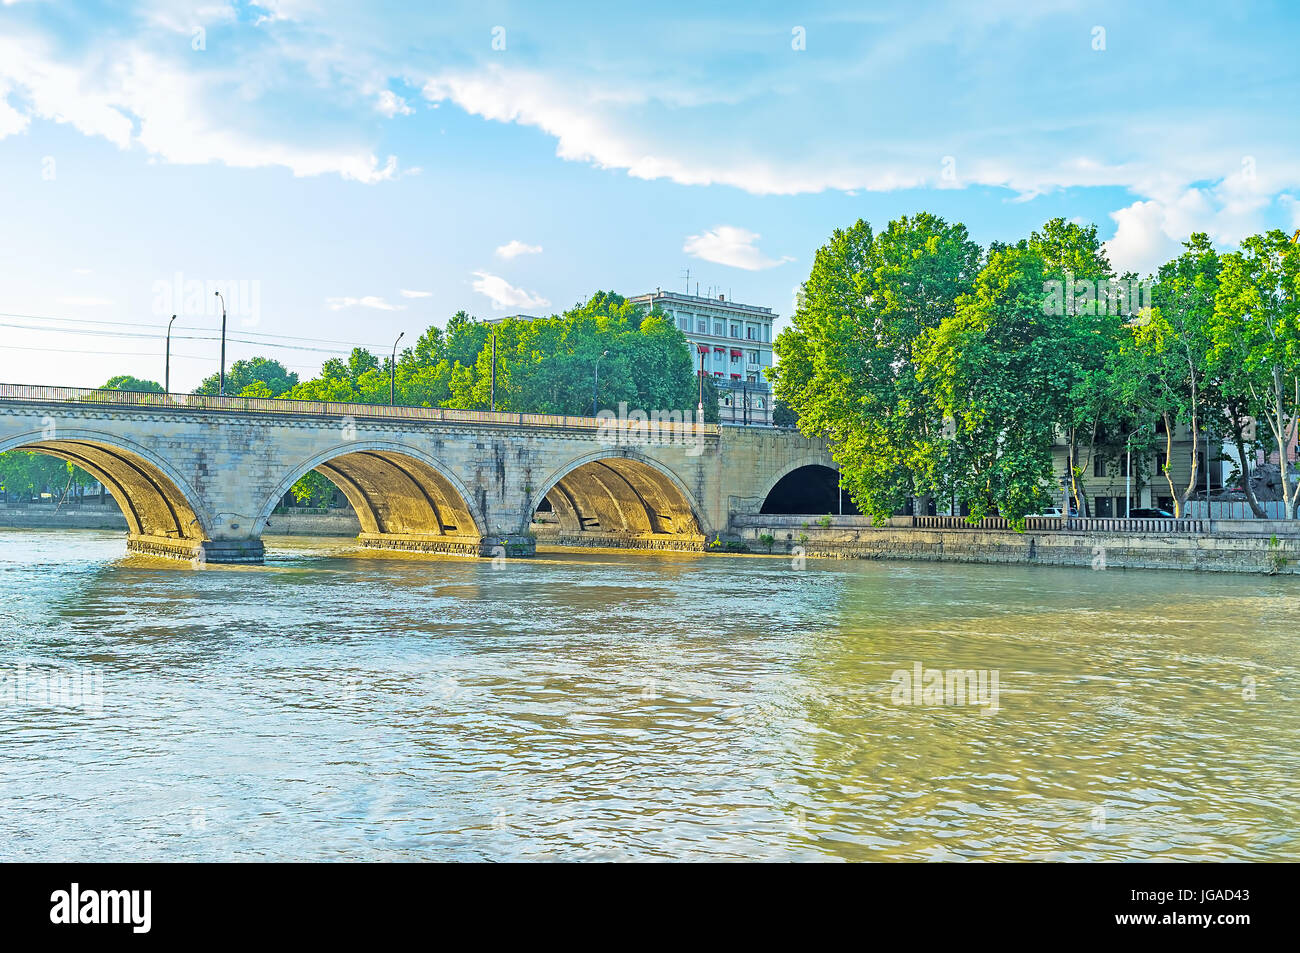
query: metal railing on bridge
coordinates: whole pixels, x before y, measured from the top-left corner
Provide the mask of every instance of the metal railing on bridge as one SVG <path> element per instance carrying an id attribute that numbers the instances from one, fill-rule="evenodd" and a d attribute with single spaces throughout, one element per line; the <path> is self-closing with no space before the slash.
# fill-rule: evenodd
<path id="1" fill-rule="evenodd" d="M 1153 534 L 1188 533 L 1199 534 L 1206 532 L 1206 521 L 1199 519 L 1149 519 L 1093 517 L 1040 517 L 1030 516 L 1025 519 L 1025 531 L 1055 531 L 1140 533 Z M 912 525 L 917 528 L 963 530 L 1011 530 L 1012 526 L 1009 520 L 999 517 L 985 517 L 976 524 L 962 516 L 912 516 Z"/>
<path id="2" fill-rule="evenodd" d="M 330 401 L 312 401 L 276 398 L 229 397 L 173 393 L 169 394 L 41 385 L 0 384 L 0 401 L 51 403 L 93 404 L 97 406 L 297 415 L 333 418 L 380 419 L 492 426 L 516 426 L 558 429 L 598 430 L 611 424 L 632 427 L 640 423 L 590 417 L 448 409 L 417 406 L 399 406 Z M 670 433 L 716 435 L 720 430 L 718 424 L 663 421 L 647 422 L 647 427 Z"/>

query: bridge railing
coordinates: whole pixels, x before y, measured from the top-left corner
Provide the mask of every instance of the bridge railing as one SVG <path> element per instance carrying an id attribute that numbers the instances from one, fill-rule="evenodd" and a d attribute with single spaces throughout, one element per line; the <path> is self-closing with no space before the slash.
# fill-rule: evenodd
<path id="1" fill-rule="evenodd" d="M 172 393 L 168 394 L 41 385 L 0 384 L 0 401 L 91 404 L 105 406 L 298 415 L 338 418 L 346 417 L 497 426 L 516 426 L 567 429 L 597 430 L 620 422 L 594 417 L 447 409 L 416 406 L 396 406 L 334 401 L 312 401 L 276 398 L 230 397 Z M 653 424 L 660 432 L 717 435 L 720 425 L 668 422 L 661 421 Z"/>
<path id="2" fill-rule="evenodd" d="M 1141 533 L 1157 534 L 1186 533 L 1200 534 L 1207 531 L 1206 521 L 1198 519 L 1175 519 L 1171 518 L 1153 519 L 1090 517 L 1030 516 L 1025 519 L 1025 531 L 1055 531 Z M 912 525 L 917 528 L 965 530 L 1006 530 L 1012 527 L 1007 519 L 999 517 L 986 517 L 974 525 L 964 516 L 913 516 Z"/>

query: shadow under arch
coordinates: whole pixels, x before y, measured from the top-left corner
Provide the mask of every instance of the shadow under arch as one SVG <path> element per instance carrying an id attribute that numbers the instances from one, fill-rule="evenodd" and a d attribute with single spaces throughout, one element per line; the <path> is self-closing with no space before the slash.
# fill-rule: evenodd
<path id="1" fill-rule="evenodd" d="M 352 506 L 361 525 L 360 541 L 368 547 L 414 552 L 481 554 L 487 525 L 482 512 L 463 483 L 440 462 L 416 448 L 393 442 L 355 441 L 335 446 L 294 467 L 280 482 L 260 511 L 253 530 L 260 535 L 265 529 L 276 506 L 293 485 L 310 471 L 319 472 L 339 488 Z"/>
<path id="2" fill-rule="evenodd" d="M 190 558 L 200 554 L 202 544 L 210 539 L 211 517 L 204 510 L 194 489 L 168 462 L 147 448 L 114 434 L 60 428 L 53 432 L 31 432 L 0 441 L 0 453 L 12 450 L 46 454 L 69 462 L 88 473 L 105 486 L 122 511 L 128 526 L 128 550 L 153 554 Z"/>
<path id="3" fill-rule="evenodd" d="M 533 534 L 561 545 L 600 546 L 694 550 L 703 550 L 706 536 L 691 494 L 674 473 L 652 459 L 626 451 L 598 451 L 571 461 L 551 475 L 531 500 L 528 513 Z"/>
<path id="4" fill-rule="evenodd" d="M 858 515 L 859 511 L 847 493 L 839 487 L 839 470 L 820 460 L 798 463 L 788 468 L 771 482 L 763 496 L 759 513 L 775 515 L 819 515 L 834 514 Z"/>

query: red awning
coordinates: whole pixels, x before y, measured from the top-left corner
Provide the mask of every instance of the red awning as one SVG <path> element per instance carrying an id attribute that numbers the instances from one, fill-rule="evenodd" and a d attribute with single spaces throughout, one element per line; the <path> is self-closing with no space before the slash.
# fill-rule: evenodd
<path id="1" fill-rule="evenodd" d="M 716 346 L 712 349 L 716 352 L 725 353 L 726 348 L 720 346 Z"/>
<path id="2" fill-rule="evenodd" d="M 697 347 L 699 353 L 707 353 L 709 350 L 708 346 L 704 345 L 698 345 Z"/>
<path id="3" fill-rule="evenodd" d="M 733 373 L 732 375 L 731 373 L 731 378 L 739 380 L 741 376 L 740 374 Z"/>
<path id="4" fill-rule="evenodd" d="M 731 356 L 738 357 L 742 356 L 742 350 L 733 348 L 730 352 Z"/>

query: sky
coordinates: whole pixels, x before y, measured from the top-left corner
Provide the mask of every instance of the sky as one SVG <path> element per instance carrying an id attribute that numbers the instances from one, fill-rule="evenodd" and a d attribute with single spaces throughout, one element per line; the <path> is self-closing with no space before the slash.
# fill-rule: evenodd
<path id="1" fill-rule="evenodd" d="M 113 3 L 0 0 L 0 382 L 97 386 L 118 373 L 163 380 L 163 331 L 174 312 L 171 389 L 189 390 L 218 367 L 220 304 L 211 289 L 224 288 L 228 307 L 228 361 L 263 354 L 310 378 L 325 359 L 360 344 L 382 354 L 463 308 L 476 316 L 556 313 L 604 288 L 630 296 L 662 286 L 772 307 L 782 328 L 817 249 L 835 228 L 928 210 L 966 225 L 975 241 L 1015 241 L 1054 216 L 1097 224 L 1115 268 L 1145 274 L 1173 255 L 1191 231 L 1205 231 L 1225 249 L 1254 231 L 1300 228 L 1300 3 L 895 3 L 417 4 L 294 0 Z"/>

